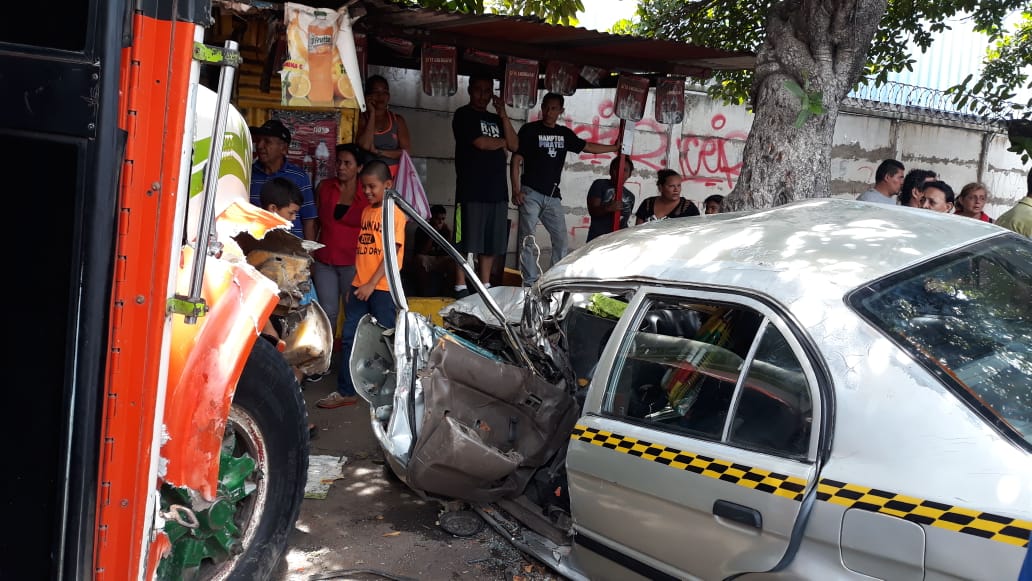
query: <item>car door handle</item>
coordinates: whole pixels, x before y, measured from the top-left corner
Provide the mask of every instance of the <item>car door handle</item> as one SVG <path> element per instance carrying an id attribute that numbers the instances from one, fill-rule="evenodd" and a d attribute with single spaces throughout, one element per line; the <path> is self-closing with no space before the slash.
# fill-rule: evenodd
<path id="1" fill-rule="evenodd" d="M 716 500 L 713 505 L 712 511 L 715 516 L 722 517 L 741 524 L 762 530 L 762 516 L 760 512 L 751 508 L 724 500 Z"/>

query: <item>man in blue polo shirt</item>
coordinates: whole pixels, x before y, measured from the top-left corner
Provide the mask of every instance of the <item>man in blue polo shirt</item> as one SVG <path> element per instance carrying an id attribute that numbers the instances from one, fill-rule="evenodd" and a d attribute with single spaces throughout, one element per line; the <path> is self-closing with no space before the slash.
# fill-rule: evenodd
<path id="1" fill-rule="evenodd" d="M 266 182 L 277 177 L 283 177 L 295 183 L 301 191 L 304 202 L 294 221 L 291 232 L 302 239 L 315 240 L 317 211 L 314 201 L 313 189 L 308 175 L 299 167 L 287 161 L 286 155 L 291 139 L 291 133 L 279 119 L 271 119 L 261 126 L 250 128 L 255 142 L 256 159 L 252 168 L 250 191 L 250 200 L 253 205 L 260 206 L 260 191 Z"/>

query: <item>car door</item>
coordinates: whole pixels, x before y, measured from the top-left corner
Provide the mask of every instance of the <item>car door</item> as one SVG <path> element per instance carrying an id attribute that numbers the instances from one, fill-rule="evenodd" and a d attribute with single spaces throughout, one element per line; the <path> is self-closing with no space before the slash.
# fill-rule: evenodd
<path id="1" fill-rule="evenodd" d="M 642 289 L 631 302 L 604 353 L 590 387 L 583 414 L 571 438 L 567 466 L 578 559 L 594 578 L 616 578 L 613 562 L 647 577 L 723 579 L 736 573 L 772 570 L 785 558 L 805 496 L 814 485 L 817 474 L 815 461 L 821 410 L 814 372 L 788 325 L 773 309 L 755 299 L 731 294 Z"/>

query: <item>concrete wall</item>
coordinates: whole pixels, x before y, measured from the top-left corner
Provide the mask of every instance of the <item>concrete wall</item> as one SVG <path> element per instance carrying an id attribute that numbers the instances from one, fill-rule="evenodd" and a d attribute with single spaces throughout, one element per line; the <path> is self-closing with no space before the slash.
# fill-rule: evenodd
<path id="1" fill-rule="evenodd" d="M 967 126 L 915 117 L 844 108 L 836 127 L 832 161 L 832 196 L 851 198 L 872 186 L 876 166 L 885 158 L 899 159 L 908 168 L 933 169 L 958 192 L 963 185 L 974 180 L 986 183 L 991 195 L 985 211 L 996 218 L 1025 194 L 1025 172 L 1018 156 L 1007 151 L 1007 136 L 972 125 Z M 656 194 L 655 171 L 669 166 L 684 175 L 683 195 L 701 206 L 706 195 L 730 193 L 740 173 L 744 145 L 753 117 L 744 107 L 722 105 L 699 93 L 687 96 L 685 122 L 667 127 L 653 119 L 654 105 L 650 95 L 645 118 L 634 127 L 632 154 L 636 170 L 626 183 L 639 201 Z M 465 79 L 460 79 L 460 91 L 452 97 L 427 97 L 420 89 L 418 71 L 370 67 L 370 72 L 382 74 L 390 81 L 392 108 L 406 117 L 411 129 L 413 158 L 422 175 L 430 202 L 446 205 L 450 214 L 454 205 L 454 144 L 450 125 L 452 112 L 468 102 Z M 585 154 L 569 155 L 561 184 L 571 250 L 583 244 L 589 222 L 585 196 L 591 181 L 606 176 L 610 155 Z M 613 113 L 613 89 L 581 90 L 567 99 L 562 122 L 587 141 L 611 143 L 617 138 L 619 121 Z M 540 118 L 540 107 L 529 110 L 509 110 L 517 130 L 524 121 Z M 510 250 L 508 265 L 515 266 L 517 212 L 511 207 Z M 545 231 L 539 227 L 537 239 L 545 256 L 550 245 Z"/>

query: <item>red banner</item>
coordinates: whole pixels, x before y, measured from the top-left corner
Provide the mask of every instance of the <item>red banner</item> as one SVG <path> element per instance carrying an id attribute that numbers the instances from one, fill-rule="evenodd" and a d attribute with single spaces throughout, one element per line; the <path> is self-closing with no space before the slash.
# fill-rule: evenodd
<path id="1" fill-rule="evenodd" d="M 545 78 L 545 86 L 548 91 L 567 96 L 573 95 L 577 86 L 577 81 L 580 71 L 580 67 L 572 64 L 559 61 L 551 61 L 547 64 Z"/>
<path id="2" fill-rule="evenodd" d="M 675 124 L 683 122 L 685 107 L 685 79 L 681 77 L 668 77 L 659 80 L 657 84 L 655 104 L 655 118 L 659 123 L 668 124 Z"/>
<path id="3" fill-rule="evenodd" d="M 538 61 L 534 60 L 508 57 L 505 72 L 504 93 L 506 105 L 514 108 L 527 109 L 533 108 L 536 104 L 537 96 L 538 74 L 539 70 Z"/>
<path id="4" fill-rule="evenodd" d="M 649 82 L 648 78 L 636 75 L 621 74 L 618 80 L 615 99 L 615 113 L 618 118 L 630 121 L 639 121 L 643 118 L 649 89 Z"/>
<path id="5" fill-rule="evenodd" d="M 457 91 L 457 52 L 454 46 L 424 44 L 421 53 L 421 76 L 423 93 L 430 96 L 453 96 Z"/>
<path id="6" fill-rule="evenodd" d="M 498 55 L 474 49 L 466 48 L 463 53 L 463 58 L 468 61 L 495 67 L 499 66 L 500 62 L 500 58 Z"/>
<path id="7" fill-rule="evenodd" d="M 597 87 L 599 84 L 602 76 L 606 74 L 604 70 L 598 67 L 590 66 L 582 66 L 579 75 L 586 80 L 590 84 Z"/>

